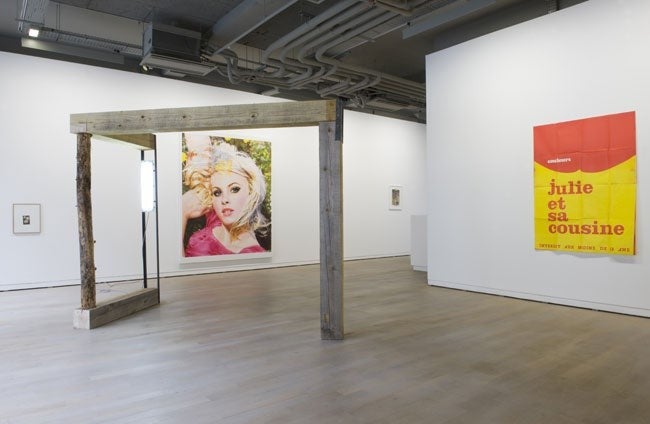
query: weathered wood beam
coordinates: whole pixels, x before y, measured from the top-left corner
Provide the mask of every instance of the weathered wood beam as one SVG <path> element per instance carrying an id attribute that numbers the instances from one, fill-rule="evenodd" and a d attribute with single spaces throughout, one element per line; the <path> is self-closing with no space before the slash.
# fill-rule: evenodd
<path id="1" fill-rule="evenodd" d="M 154 134 L 113 134 L 105 135 L 93 134 L 92 137 L 96 139 L 126 145 L 141 150 L 154 150 L 156 146 L 156 138 Z"/>
<path id="2" fill-rule="evenodd" d="M 343 218 L 342 195 L 342 143 L 343 111 L 342 104 L 339 100 L 337 104 L 337 112 L 335 121 L 320 123 L 319 128 L 320 200 L 320 285 L 321 307 L 321 340 L 340 340 L 344 338 L 343 308 Z"/>
<path id="3" fill-rule="evenodd" d="M 72 133 L 90 133 L 94 135 L 108 135 L 112 137 L 122 134 L 141 134 L 166 132 L 262 128 L 308 126 L 315 126 L 322 122 L 336 120 L 336 100 L 317 100 L 311 101 L 255 104 L 166 109 L 160 109 L 80 114 L 70 115 L 70 129 Z"/>
<path id="4" fill-rule="evenodd" d="M 73 317 L 73 327 L 79 329 L 92 329 L 124 317 L 153 306 L 159 304 L 158 293 L 158 288 L 146 288 L 133 293 L 130 293 L 99 304 L 95 307 L 90 309 L 75 309 Z"/>
<path id="5" fill-rule="evenodd" d="M 81 294 L 81 309 L 87 309 L 94 308 L 96 304 L 95 275 L 94 246 L 92 219 L 91 178 L 91 134 L 85 133 L 77 134 L 77 203 L 79 236 L 80 262 Z"/>

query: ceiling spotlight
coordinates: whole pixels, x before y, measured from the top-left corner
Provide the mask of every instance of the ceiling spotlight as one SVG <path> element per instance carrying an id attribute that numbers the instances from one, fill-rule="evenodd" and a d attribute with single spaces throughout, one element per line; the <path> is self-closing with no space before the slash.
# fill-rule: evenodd
<path id="1" fill-rule="evenodd" d="M 36 38 L 38 37 L 40 32 L 38 28 L 30 28 L 28 31 L 28 35 L 31 37 Z"/>

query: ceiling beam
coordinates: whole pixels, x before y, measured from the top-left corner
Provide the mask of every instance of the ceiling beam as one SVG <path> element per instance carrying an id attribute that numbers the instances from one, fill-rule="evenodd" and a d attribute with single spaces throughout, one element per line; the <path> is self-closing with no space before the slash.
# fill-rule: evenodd
<path id="1" fill-rule="evenodd" d="M 431 30 L 470 14 L 496 3 L 496 0 L 466 0 L 462 5 L 453 4 L 451 8 L 443 8 L 419 17 L 408 23 L 406 28 L 402 32 L 402 37 L 404 40 L 426 31 Z"/>

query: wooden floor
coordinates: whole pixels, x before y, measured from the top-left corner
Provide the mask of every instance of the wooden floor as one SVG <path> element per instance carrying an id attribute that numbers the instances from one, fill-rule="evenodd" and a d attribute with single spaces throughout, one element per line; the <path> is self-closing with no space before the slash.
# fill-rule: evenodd
<path id="1" fill-rule="evenodd" d="M 426 286 L 426 274 L 412 271 L 406 257 L 349 262 L 345 264 L 345 309 L 346 341 L 321 341 L 319 323 L 319 270 L 314 266 L 163 279 L 161 306 L 91 331 L 72 329 L 72 312 L 79 304 L 79 287 L 73 287 L 0 293 L 0 423 L 192 423 L 604 423 L 650 423 L 650 321 L 646 319 Z M 120 290 L 117 284 L 101 291 Z"/>

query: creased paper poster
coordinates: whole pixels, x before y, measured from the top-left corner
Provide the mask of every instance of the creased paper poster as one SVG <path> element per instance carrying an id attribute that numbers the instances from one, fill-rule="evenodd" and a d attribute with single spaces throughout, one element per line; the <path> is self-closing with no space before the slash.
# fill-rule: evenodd
<path id="1" fill-rule="evenodd" d="M 635 112 L 622 113 L 534 127 L 535 249 L 619 255 L 635 255 L 636 167 L 636 143 Z"/>

